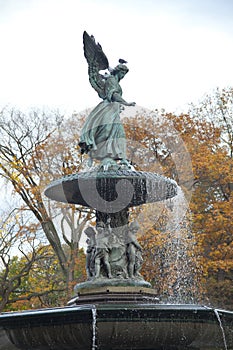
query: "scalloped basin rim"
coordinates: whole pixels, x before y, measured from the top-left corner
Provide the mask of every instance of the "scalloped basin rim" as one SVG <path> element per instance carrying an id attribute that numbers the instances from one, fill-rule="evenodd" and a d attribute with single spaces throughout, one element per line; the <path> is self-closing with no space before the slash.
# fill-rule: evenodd
<path id="1" fill-rule="evenodd" d="M 224 349 L 223 335 L 216 312 L 218 312 L 223 324 L 228 349 L 232 349 L 233 343 L 233 312 L 218 310 L 199 305 L 145 304 L 134 305 L 124 304 L 99 305 L 90 304 L 79 306 L 4 313 L 0 315 L 0 338 L 5 343 L 0 345 L 1 350 L 14 350 L 18 348 L 22 350 L 71 350 L 75 349 L 84 350 L 93 348 L 93 327 L 97 324 L 97 330 L 95 335 L 96 349 L 109 350 L 109 343 L 112 350 L 118 350 L 166 349 L 202 349 L 215 350 Z"/>
<path id="2" fill-rule="evenodd" d="M 177 194 L 177 185 L 175 181 L 156 173 L 126 170 L 118 170 L 116 171 L 104 171 L 100 172 L 96 171 L 86 172 L 82 172 L 68 175 L 52 182 L 45 190 L 45 195 L 51 199 L 62 202 L 81 205 L 94 208 L 98 207 L 99 195 L 109 206 L 114 205 L 117 199 L 124 200 L 130 189 L 130 198 L 126 205 L 129 207 L 141 205 L 147 203 L 151 203 L 172 198 Z M 117 185 L 122 186 L 121 193 L 123 193 L 123 197 L 118 198 Z M 91 200 L 86 199 L 88 194 Z M 97 200 L 93 203 L 93 198 Z"/>

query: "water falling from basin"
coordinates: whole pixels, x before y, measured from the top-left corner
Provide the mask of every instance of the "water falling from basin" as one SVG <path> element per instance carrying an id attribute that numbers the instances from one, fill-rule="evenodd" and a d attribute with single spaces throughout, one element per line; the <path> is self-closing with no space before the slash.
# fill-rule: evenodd
<path id="1" fill-rule="evenodd" d="M 164 268 L 163 272 L 166 276 L 164 283 L 164 287 L 163 294 L 168 302 L 177 303 L 194 303 L 199 302 L 202 298 L 201 286 L 200 285 L 199 278 L 201 271 L 198 261 L 198 252 L 196 246 L 197 243 L 191 229 L 189 207 L 182 190 L 178 185 L 177 194 L 171 201 L 167 202 L 167 224 L 165 228 L 166 240 L 165 251 L 163 252 Z"/>
<path id="2" fill-rule="evenodd" d="M 96 339 L 97 333 L 96 335 L 97 321 L 97 313 L 95 305 L 93 305 L 92 312 L 93 319 L 92 328 L 93 332 L 92 337 L 92 350 L 96 350 L 97 346 L 96 343 Z"/>
<path id="3" fill-rule="evenodd" d="M 223 341 L 224 347 L 225 350 L 229 350 L 228 349 L 226 338 L 225 332 L 223 327 L 221 319 L 219 313 L 217 309 L 214 309 L 214 312 L 216 316 L 219 323 L 219 324 L 222 334 Z"/>

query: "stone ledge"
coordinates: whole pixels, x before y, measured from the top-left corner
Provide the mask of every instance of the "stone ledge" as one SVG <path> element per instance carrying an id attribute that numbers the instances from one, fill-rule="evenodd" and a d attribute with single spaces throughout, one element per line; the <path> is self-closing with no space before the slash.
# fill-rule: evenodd
<path id="1" fill-rule="evenodd" d="M 91 288 L 83 288 L 78 291 L 78 295 L 69 301 L 68 304 L 70 306 L 74 306 L 82 304 L 90 304 L 112 303 L 116 304 L 121 303 L 125 303 L 129 304 L 136 303 L 158 303 L 159 299 L 157 296 L 157 291 L 151 288 L 135 286 L 105 286 L 103 287 L 98 287 L 90 289 Z"/>
<path id="2" fill-rule="evenodd" d="M 106 286 L 102 287 L 93 288 L 90 292 L 90 288 L 84 288 L 77 294 L 82 295 L 91 295 L 103 293 L 110 293 L 108 294 L 115 293 L 121 293 L 132 294 L 130 293 L 136 294 L 134 293 L 142 294 L 157 295 L 157 293 L 154 289 L 150 288 L 129 286 Z"/>

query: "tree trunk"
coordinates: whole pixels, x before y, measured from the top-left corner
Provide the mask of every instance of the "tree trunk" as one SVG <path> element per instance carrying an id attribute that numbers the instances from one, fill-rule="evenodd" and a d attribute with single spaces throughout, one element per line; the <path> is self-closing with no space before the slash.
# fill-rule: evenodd
<path id="1" fill-rule="evenodd" d="M 57 256 L 63 273 L 66 278 L 67 278 L 68 269 L 67 262 L 67 258 L 62 248 L 60 240 L 56 230 L 53 223 L 51 219 L 47 217 L 46 220 L 41 223 L 43 229 L 45 233 L 48 240 Z"/>

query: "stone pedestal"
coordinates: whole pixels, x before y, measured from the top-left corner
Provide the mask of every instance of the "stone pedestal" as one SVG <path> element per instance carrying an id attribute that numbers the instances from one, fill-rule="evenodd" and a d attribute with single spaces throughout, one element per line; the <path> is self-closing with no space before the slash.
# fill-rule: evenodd
<path id="1" fill-rule="evenodd" d="M 68 304 L 69 306 L 73 306 L 85 304 L 124 304 L 122 303 L 131 304 L 143 304 L 147 303 L 154 304 L 159 302 L 159 298 L 157 297 L 157 293 L 154 289 L 150 288 L 129 286 L 108 286 L 103 287 L 97 287 L 92 289 L 83 287 L 78 289 L 78 295 L 69 301 Z"/>

